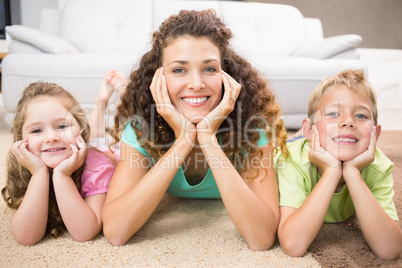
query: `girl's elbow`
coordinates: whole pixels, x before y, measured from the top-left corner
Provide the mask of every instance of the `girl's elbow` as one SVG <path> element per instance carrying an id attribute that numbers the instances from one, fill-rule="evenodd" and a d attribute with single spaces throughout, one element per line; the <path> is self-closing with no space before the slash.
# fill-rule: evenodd
<path id="1" fill-rule="evenodd" d="M 27 246 L 31 246 L 37 243 L 43 238 L 44 234 L 40 234 L 32 232 L 24 233 L 17 233 L 12 231 L 12 233 L 14 237 L 20 245 Z"/>
<path id="2" fill-rule="evenodd" d="M 39 242 L 42 238 L 43 237 L 38 237 L 34 235 L 29 235 L 21 237 L 14 235 L 15 238 L 20 245 L 27 246 L 31 246 Z"/>

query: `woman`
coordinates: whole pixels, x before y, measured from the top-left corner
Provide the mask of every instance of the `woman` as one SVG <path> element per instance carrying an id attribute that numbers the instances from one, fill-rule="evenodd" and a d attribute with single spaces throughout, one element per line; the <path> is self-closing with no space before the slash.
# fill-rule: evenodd
<path id="1" fill-rule="evenodd" d="M 190 198 L 222 198 L 231 219 L 252 250 L 266 250 L 274 244 L 279 218 L 277 182 L 272 161 L 278 145 L 285 152 L 286 133 L 279 115 L 280 109 L 267 82 L 249 63 L 230 48 L 229 43 L 232 34 L 212 10 L 201 11 L 183 11 L 167 19 L 153 35 L 152 49 L 142 57 L 139 68 L 132 73 L 125 93 L 116 115 L 113 136 L 121 145 L 121 155 L 109 189 L 103 212 L 105 238 L 114 245 L 123 245 L 144 225 L 160 202 L 166 192 L 175 196 Z"/>

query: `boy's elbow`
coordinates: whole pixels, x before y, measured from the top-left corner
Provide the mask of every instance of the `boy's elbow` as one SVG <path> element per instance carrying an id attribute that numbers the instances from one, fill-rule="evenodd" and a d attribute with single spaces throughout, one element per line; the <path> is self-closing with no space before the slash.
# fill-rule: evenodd
<path id="1" fill-rule="evenodd" d="M 293 239 L 289 239 L 285 240 L 284 239 L 280 239 L 280 244 L 283 251 L 288 255 L 292 257 L 300 257 L 304 256 L 304 255 L 307 250 L 308 246 L 304 245 L 301 244 L 300 241 L 297 241 Z"/>
<path id="2" fill-rule="evenodd" d="M 401 252 L 401 248 L 400 246 L 398 247 L 382 247 L 378 249 L 375 251 L 373 250 L 376 256 L 383 260 L 385 260 L 390 261 L 399 258 Z"/>

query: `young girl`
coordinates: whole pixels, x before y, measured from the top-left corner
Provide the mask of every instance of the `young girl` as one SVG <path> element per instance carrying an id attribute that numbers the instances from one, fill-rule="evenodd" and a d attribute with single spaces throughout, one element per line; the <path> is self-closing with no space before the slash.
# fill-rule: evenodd
<path id="1" fill-rule="evenodd" d="M 9 153 L 7 163 L 7 176 L 6 185 L 2 190 L 2 194 L 8 206 L 16 210 L 11 223 L 11 229 L 12 233 L 19 243 L 25 245 L 32 245 L 41 240 L 46 232 L 55 238 L 66 228 L 76 241 L 84 241 L 92 239 L 100 233 L 102 226 L 101 213 L 110 179 L 114 170 L 113 161 L 103 153 L 95 149 L 87 149 L 86 145 L 90 138 L 90 129 L 86 115 L 72 95 L 55 84 L 37 82 L 31 84 L 26 88 L 18 105 L 13 127 L 14 135 L 14 142 Z"/>
<path id="2" fill-rule="evenodd" d="M 232 34 L 212 10 L 204 11 L 183 11 L 167 19 L 153 35 L 152 49 L 142 57 L 139 68 L 131 74 L 130 81 L 123 96 L 115 118 L 114 138 L 121 143 L 121 154 L 107 196 L 103 212 L 104 230 L 105 237 L 114 245 L 124 245 L 146 222 L 160 202 L 165 193 L 184 198 L 221 198 L 233 222 L 252 250 L 264 250 L 270 248 L 274 242 L 279 219 L 278 192 L 275 172 L 272 161 L 277 145 L 285 151 L 286 135 L 280 115 L 280 108 L 266 80 L 248 62 L 233 51 L 228 44 Z"/>

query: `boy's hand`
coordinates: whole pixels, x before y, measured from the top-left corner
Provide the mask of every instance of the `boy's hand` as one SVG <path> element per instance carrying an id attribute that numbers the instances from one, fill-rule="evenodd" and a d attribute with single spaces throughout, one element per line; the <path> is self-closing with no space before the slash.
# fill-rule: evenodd
<path id="1" fill-rule="evenodd" d="M 310 148 L 308 156 L 310 161 L 320 169 L 324 171 L 328 169 L 328 168 L 337 169 L 340 175 L 341 173 L 341 162 L 332 155 L 327 151 L 320 145 L 319 133 L 316 127 L 317 126 L 312 126 L 312 132 L 313 130 L 312 138 L 310 144 Z"/>
<path id="2" fill-rule="evenodd" d="M 26 137 L 26 139 L 18 141 L 13 144 L 11 148 L 11 152 L 16 158 L 19 164 L 20 164 L 24 167 L 29 170 L 29 172 L 33 175 L 40 170 L 45 169 L 47 173 L 47 167 L 41 159 L 32 153 L 27 149 L 28 145 L 28 140 Z"/>
<path id="3" fill-rule="evenodd" d="M 360 171 L 365 167 L 372 163 L 375 159 L 376 144 L 377 140 L 376 133 L 376 128 L 374 125 L 371 135 L 370 143 L 367 150 L 366 150 L 355 158 L 348 161 L 343 162 L 343 174 L 345 177 L 345 172 L 347 173 L 350 167 L 356 168 Z"/>
<path id="4" fill-rule="evenodd" d="M 85 142 L 81 136 L 80 134 L 76 139 L 77 146 L 76 146 L 72 144 L 70 145 L 73 151 L 72 155 L 67 159 L 61 162 L 54 170 L 54 174 L 59 174 L 67 176 L 71 176 L 71 174 L 81 166 L 84 162 L 86 154 L 86 147 Z"/>

